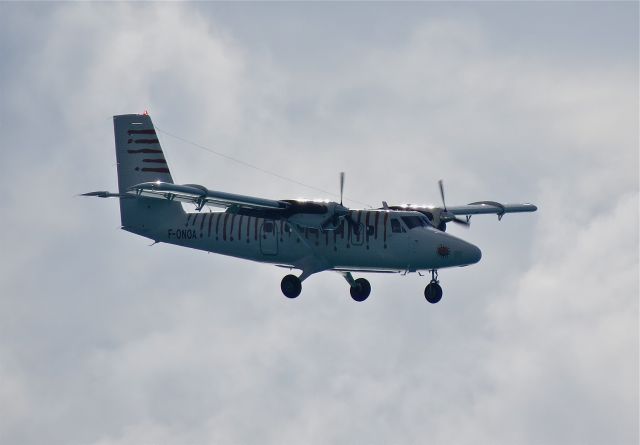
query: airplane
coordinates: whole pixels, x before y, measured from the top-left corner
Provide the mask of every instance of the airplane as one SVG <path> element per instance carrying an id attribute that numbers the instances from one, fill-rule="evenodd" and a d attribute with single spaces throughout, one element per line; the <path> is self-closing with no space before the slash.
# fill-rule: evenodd
<path id="1" fill-rule="evenodd" d="M 432 277 L 423 294 L 429 303 L 438 303 L 444 295 L 438 279 L 438 269 L 468 266 L 481 260 L 481 251 L 477 246 L 445 232 L 447 223 L 452 222 L 468 226 L 471 216 L 477 214 L 496 214 L 500 219 L 505 213 L 537 211 L 537 206 L 530 204 L 502 204 L 491 201 L 484 201 L 448 208 L 444 202 L 443 182 L 439 182 L 443 207 L 404 205 L 389 206 L 385 201 L 380 209 L 351 209 L 343 205 L 344 173 L 340 174 L 340 202 L 290 199 L 276 200 L 211 190 L 199 184 L 175 184 L 150 116 L 142 113 L 113 116 L 117 165 L 118 192 L 98 191 L 82 194 L 88 196 L 119 199 L 121 226 L 123 230 L 160 242 L 300 270 L 300 275 L 288 274 L 281 280 L 281 291 L 287 298 L 296 298 L 301 294 L 302 282 L 310 276 L 322 271 L 334 271 L 342 274 L 348 284 L 352 299 L 361 303 L 369 297 L 371 290 L 370 282 L 364 278 L 354 278 L 353 273 L 402 273 L 428 271 Z M 195 212 L 185 212 L 181 203 L 195 204 Z M 215 212 L 210 208 L 220 208 L 225 210 Z M 206 205 L 210 211 L 203 211 Z"/>

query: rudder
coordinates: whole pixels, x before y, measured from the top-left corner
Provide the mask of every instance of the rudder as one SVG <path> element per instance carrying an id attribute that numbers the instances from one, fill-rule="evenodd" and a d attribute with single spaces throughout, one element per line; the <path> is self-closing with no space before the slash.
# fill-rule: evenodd
<path id="1" fill-rule="evenodd" d="M 169 183 L 174 183 L 171 174 L 151 119 L 149 115 L 130 114 L 114 116 L 114 129 L 119 191 L 120 195 L 124 196 L 130 187 L 145 182 L 152 182 L 159 181 Z M 153 238 L 153 232 L 160 225 L 183 215 L 184 211 L 179 203 L 146 198 L 136 198 L 132 196 L 120 198 L 121 221 L 123 229 Z"/>

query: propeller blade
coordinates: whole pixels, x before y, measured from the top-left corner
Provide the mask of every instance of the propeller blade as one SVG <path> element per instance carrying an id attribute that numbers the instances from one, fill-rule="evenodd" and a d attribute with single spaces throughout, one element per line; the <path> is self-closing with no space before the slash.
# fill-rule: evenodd
<path id="1" fill-rule="evenodd" d="M 441 179 L 438 181 L 441 197 L 444 209 L 446 212 L 446 207 L 444 191 L 443 180 Z"/>
<path id="2" fill-rule="evenodd" d="M 333 229 L 337 228 L 342 218 L 348 218 L 349 209 L 343 206 L 343 195 L 345 179 L 345 173 L 340 171 L 340 203 L 334 205 L 333 209 L 333 213 L 331 217 L 326 221 L 324 225 L 331 222 Z"/>
<path id="3" fill-rule="evenodd" d="M 440 215 L 440 219 L 441 223 L 453 222 L 467 228 L 470 226 L 470 222 L 468 220 L 459 218 L 455 215 L 449 212 L 448 211 L 446 206 L 443 181 L 441 178 L 438 182 L 442 201 L 443 205 L 443 209 Z"/>

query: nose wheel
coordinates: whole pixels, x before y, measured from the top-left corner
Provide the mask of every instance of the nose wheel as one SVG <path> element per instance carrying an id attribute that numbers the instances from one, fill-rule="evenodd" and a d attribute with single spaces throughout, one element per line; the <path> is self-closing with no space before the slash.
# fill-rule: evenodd
<path id="1" fill-rule="evenodd" d="M 443 290 L 439 284 L 437 271 L 435 269 L 431 271 L 432 278 L 430 282 L 425 288 L 424 295 L 427 301 L 432 304 L 438 303 L 442 298 L 443 294 Z"/>

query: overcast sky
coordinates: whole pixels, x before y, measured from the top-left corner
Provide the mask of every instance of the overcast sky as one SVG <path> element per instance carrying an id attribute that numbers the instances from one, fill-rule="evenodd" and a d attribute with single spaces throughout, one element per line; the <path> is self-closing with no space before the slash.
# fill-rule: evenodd
<path id="1" fill-rule="evenodd" d="M 0 444 L 355 444 L 638 444 L 638 196 L 638 3 L 497 3 L 134 4 L 0 3 L 0 209 Z M 473 217 L 471 230 L 449 229 L 482 248 L 483 261 L 468 268 L 440 271 L 445 296 L 438 305 L 427 304 L 422 294 L 427 277 L 371 274 L 372 294 L 364 304 L 352 302 L 344 279 L 327 271 L 306 280 L 301 297 L 290 302 L 279 290 L 282 269 L 162 244 L 148 248 L 149 241 L 119 230 L 118 202 L 76 197 L 79 192 L 117 189 L 112 115 L 149 111 L 158 128 L 316 188 L 338 192 L 338 172 L 345 170 L 347 205 L 412 202 L 438 203 L 437 179 L 444 178 L 449 205 L 485 200 L 533 202 L 540 207 L 536 214 Z M 161 133 L 159 137 L 177 183 L 199 183 L 213 189 L 279 199 L 328 196 L 242 166 Z"/>

